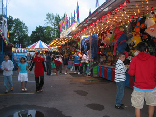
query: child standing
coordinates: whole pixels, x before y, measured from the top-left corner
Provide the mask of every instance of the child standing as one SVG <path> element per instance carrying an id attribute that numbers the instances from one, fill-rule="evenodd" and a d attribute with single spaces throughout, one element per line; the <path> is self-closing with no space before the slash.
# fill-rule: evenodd
<path id="1" fill-rule="evenodd" d="M 27 70 L 29 74 L 30 72 L 30 70 L 28 68 L 28 64 L 23 56 L 20 60 L 20 63 L 18 65 L 18 69 L 17 73 L 18 81 L 21 81 L 21 85 L 22 91 L 27 91 L 26 85 L 28 80 L 28 77 Z M 24 88 L 23 86 L 23 82 L 25 82 Z"/>
<path id="2" fill-rule="evenodd" d="M 5 61 L 2 62 L 1 70 L 2 69 L 3 70 L 4 80 L 4 85 L 6 89 L 5 93 L 9 93 L 8 92 L 9 89 L 7 83 L 8 85 L 8 81 L 11 87 L 10 90 L 13 91 L 12 75 L 14 73 L 12 71 L 14 67 L 13 63 L 10 59 L 9 61 L 9 56 L 7 55 L 4 56 Z"/>
<path id="3" fill-rule="evenodd" d="M 124 94 L 125 83 L 126 77 L 126 71 L 128 67 L 129 66 L 125 66 L 123 62 L 125 59 L 125 54 L 123 53 L 119 53 L 118 56 L 119 57 L 115 67 L 115 80 L 117 88 L 117 92 L 116 96 L 115 107 L 117 109 L 124 109 L 123 105 L 124 107 L 123 103 L 122 105 L 121 102 L 122 101 Z"/>

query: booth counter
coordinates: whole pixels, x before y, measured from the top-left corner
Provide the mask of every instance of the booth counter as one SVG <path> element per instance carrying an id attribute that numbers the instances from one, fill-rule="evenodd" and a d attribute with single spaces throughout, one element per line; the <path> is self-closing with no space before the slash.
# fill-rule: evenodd
<path id="1" fill-rule="evenodd" d="M 93 76 L 95 76 L 95 75 L 99 77 L 101 77 L 114 82 L 115 78 L 115 66 L 103 65 L 97 65 L 99 66 L 94 66 L 93 69 Z M 126 77 L 125 86 L 132 88 L 133 88 L 134 82 L 134 77 L 133 77 L 128 74 L 128 70 L 126 73 Z M 74 67 L 74 61 L 69 61 L 68 64 L 68 68 L 72 69 L 70 68 Z"/>
<path id="2" fill-rule="evenodd" d="M 114 82 L 115 78 L 115 66 L 100 65 L 98 67 L 98 76 L 106 79 Z M 127 71 L 126 73 L 126 77 L 125 86 L 132 88 L 133 88 L 134 82 L 134 77 L 130 76 Z"/>

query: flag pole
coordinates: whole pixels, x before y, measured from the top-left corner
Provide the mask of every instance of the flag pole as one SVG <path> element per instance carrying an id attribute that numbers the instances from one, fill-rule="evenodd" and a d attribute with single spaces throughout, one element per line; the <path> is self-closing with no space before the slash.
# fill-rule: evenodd
<path id="1" fill-rule="evenodd" d="M 2 55 L 3 55 L 3 37 L 1 37 L 2 38 Z M 2 17 L 3 17 L 3 0 L 2 0 Z M 3 24 L 2 26 L 5 25 Z M 2 31 L 3 31 L 3 30 Z M 4 33 L 4 32 L 3 32 Z M 3 36 L 3 35 L 2 35 Z"/>

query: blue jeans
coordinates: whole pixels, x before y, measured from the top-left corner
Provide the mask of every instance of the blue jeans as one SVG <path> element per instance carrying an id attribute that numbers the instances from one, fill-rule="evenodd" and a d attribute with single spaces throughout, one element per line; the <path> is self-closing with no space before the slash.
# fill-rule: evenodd
<path id="1" fill-rule="evenodd" d="M 12 75 L 8 76 L 4 76 L 4 85 L 7 91 L 8 89 L 9 91 L 8 84 L 9 83 L 11 88 L 12 87 L 13 87 L 12 79 Z"/>
<path id="2" fill-rule="evenodd" d="M 120 81 L 122 82 L 116 82 L 117 90 L 116 98 L 115 105 L 120 106 L 121 106 L 121 102 L 123 98 L 124 94 L 125 85 L 125 81 Z"/>

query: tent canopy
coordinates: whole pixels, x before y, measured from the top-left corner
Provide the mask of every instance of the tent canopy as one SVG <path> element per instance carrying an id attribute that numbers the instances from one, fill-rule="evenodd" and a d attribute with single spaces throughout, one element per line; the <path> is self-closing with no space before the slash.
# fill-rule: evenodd
<path id="1" fill-rule="evenodd" d="M 25 48 L 33 48 L 31 49 L 40 48 L 48 48 L 48 45 L 42 41 L 40 40 L 35 43 Z"/>

